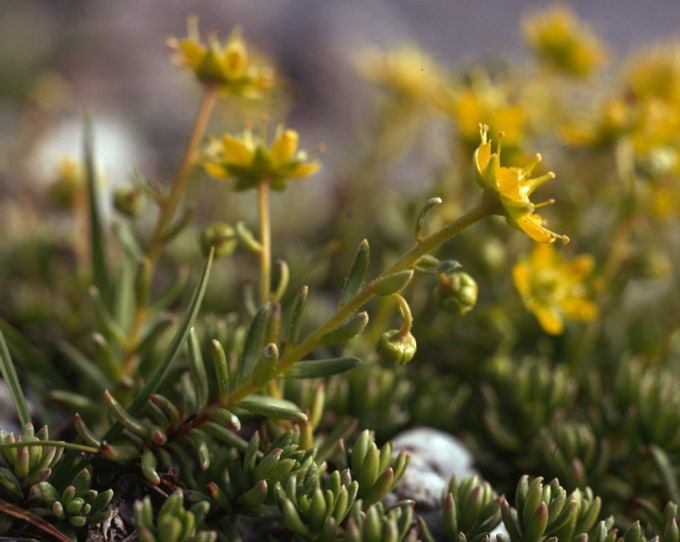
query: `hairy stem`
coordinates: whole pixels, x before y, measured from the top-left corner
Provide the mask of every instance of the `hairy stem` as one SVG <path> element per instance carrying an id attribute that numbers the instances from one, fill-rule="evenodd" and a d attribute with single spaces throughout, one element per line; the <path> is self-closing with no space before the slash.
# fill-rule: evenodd
<path id="1" fill-rule="evenodd" d="M 173 219 L 186 187 L 198 147 L 202 140 L 216 100 L 218 89 L 215 85 L 210 85 L 204 92 L 181 163 L 172 183 L 168 197 L 162 201 L 157 222 L 146 250 L 146 257 L 149 262 L 152 276 L 162 248 L 167 230 Z M 136 367 L 134 360 L 134 351 L 139 340 L 142 329 L 146 319 L 146 305 L 138 303 L 134 309 L 133 318 L 125 350 L 123 362 L 123 368 L 125 376 L 131 376 Z"/>

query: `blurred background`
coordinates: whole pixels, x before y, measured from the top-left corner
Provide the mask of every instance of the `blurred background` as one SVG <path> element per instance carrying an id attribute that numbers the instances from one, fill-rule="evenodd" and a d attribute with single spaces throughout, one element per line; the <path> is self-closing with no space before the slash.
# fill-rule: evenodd
<path id="1" fill-rule="evenodd" d="M 173 172 L 196 108 L 200 90 L 190 75 L 181 75 L 169 61 L 164 41 L 168 35 L 184 35 L 186 14 L 199 14 L 203 28 L 218 28 L 224 38 L 233 25 L 242 25 L 248 41 L 272 58 L 288 84 L 289 106 L 280 111 L 308 142 L 326 144 L 324 183 L 335 165 L 350 158 L 368 100 L 367 87 L 355 70 L 358 55 L 367 44 L 389 47 L 413 41 L 444 64 L 473 62 L 485 57 L 527 59 L 521 37 L 520 17 L 546 2 L 519 0 L 456 1 L 444 0 L 118 0 L 53 1 L 26 0 L 0 2 L 0 185 L 4 195 L 51 179 L 55 162 L 64 154 L 79 154 L 80 109 L 87 108 L 96 119 L 100 156 L 109 183 L 125 180 L 133 164 L 150 177 L 164 180 Z M 643 44 L 673 35 L 680 20 L 680 2 L 669 0 L 642 2 L 635 0 L 586 0 L 567 3 L 596 29 L 616 59 Z M 226 127 L 216 121 L 213 132 Z M 222 124 L 239 124 L 232 119 Z"/>

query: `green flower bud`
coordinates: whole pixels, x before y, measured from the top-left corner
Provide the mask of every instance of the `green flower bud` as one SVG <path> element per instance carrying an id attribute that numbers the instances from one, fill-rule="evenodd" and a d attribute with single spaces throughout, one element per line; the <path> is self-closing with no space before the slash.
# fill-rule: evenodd
<path id="1" fill-rule="evenodd" d="M 230 225 L 223 223 L 216 222 L 203 230 L 201 237 L 201 244 L 203 252 L 207 256 L 214 246 L 216 257 L 225 256 L 231 254 L 235 249 L 238 243 L 235 231 Z"/>
<path id="2" fill-rule="evenodd" d="M 439 305 L 442 309 L 457 315 L 462 315 L 473 309 L 476 304 L 478 295 L 478 287 L 476 281 L 468 274 L 464 272 L 458 271 L 451 274 L 441 274 L 437 276 L 439 282 L 436 293 Z"/>
<path id="3" fill-rule="evenodd" d="M 402 335 L 400 330 L 394 329 L 383 333 L 377 345 L 377 352 L 381 360 L 384 363 L 390 366 L 403 365 L 412 360 L 416 352 L 417 346 L 415 337 L 410 333 Z"/>
<path id="4" fill-rule="evenodd" d="M 140 189 L 135 186 L 127 185 L 118 188 L 114 191 L 113 202 L 115 209 L 120 213 L 128 217 L 134 217 L 139 215 L 143 210 L 145 202 L 143 195 Z"/>

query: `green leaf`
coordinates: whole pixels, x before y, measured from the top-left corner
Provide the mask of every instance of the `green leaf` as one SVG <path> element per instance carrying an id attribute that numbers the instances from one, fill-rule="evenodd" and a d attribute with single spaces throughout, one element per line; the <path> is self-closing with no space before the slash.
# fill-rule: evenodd
<path id="1" fill-rule="evenodd" d="M 675 503 L 680 502 L 680 491 L 678 487 L 676 473 L 675 473 L 670 459 L 665 451 L 655 445 L 651 445 L 650 448 L 651 453 L 660 475 L 663 483 L 666 489 L 668 498 Z"/>
<path id="2" fill-rule="evenodd" d="M 108 307 L 111 307 L 111 293 L 110 282 L 106 260 L 106 251 L 105 247 L 106 241 L 99 209 L 99 200 L 94 153 L 94 136 L 90 117 L 86 114 L 84 118 L 83 154 L 84 172 L 88 197 L 88 219 L 90 239 L 90 247 L 93 278 L 93 282 L 101 294 Z"/>
<path id="3" fill-rule="evenodd" d="M 289 401 L 272 397 L 252 395 L 240 402 L 238 406 L 253 414 L 274 418 L 280 418 L 298 422 L 304 422 L 308 420 L 307 416 L 300 410 L 298 406 Z"/>
<path id="4" fill-rule="evenodd" d="M 288 346 L 294 346 L 299 342 L 302 318 L 308 295 L 309 290 L 308 286 L 304 286 L 299 289 L 292 306 L 288 335 Z"/>
<path id="5" fill-rule="evenodd" d="M 188 341 L 188 350 L 191 370 L 196 390 L 197 407 L 200 409 L 204 408 L 207 404 L 209 393 L 209 386 L 207 374 L 201 351 L 200 345 L 194 326 L 190 330 Z"/>
<path id="6" fill-rule="evenodd" d="M 0 331 L 0 372 L 6 384 L 9 393 L 16 410 L 19 421 L 22 426 L 31 423 L 31 420 L 27 404 L 8 348 L 2 331 Z"/>
<path id="7" fill-rule="evenodd" d="M 301 379 L 326 377 L 345 372 L 350 370 L 362 364 L 360 359 L 353 357 L 345 357 L 341 358 L 334 358 L 318 360 L 303 360 L 298 362 L 294 365 L 285 373 L 284 378 L 290 378 Z"/>
<path id="8" fill-rule="evenodd" d="M 264 304 L 257 312 L 249 328 L 246 338 L 242 353 L 239 360 L 237 374 L 237 382 L 242 382 L 251 375 L 257 362 L 261 357 L 270 318 L 271 314 L 271 304 Z"/>
<path id="9" fill-rule="evenodd" d="M 156 392 L 169 372 L 173 361 L 185 339 L 200 308 L 206 289 L 213 260 L 213 251 L 211 251 L 206 262 L 201 278 L 195 290 L 188 308 L 163 358 L 127 410 L 133 416 L 139 414 L 151 395 Z M 104 439 L 110 441 L 119 436 L 123 429 L 122 425 L 117 422 L 107 432 Z"/>
<path id="10" fill-rule="evenodd" d="M 368 242 L 365 238 L 360 244 L 349 272 L 344 282 L 340 297 L 339 306 L 344 305 L 359 292 L 366 278 L 368 271 L 370 255 L 370 251 Z"/>

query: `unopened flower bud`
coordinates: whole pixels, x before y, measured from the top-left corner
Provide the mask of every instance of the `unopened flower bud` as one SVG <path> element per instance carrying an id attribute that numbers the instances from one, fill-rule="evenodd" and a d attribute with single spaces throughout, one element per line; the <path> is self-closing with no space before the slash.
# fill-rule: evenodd
<path id="1" fill-rule="evenodd" d="M 462 315 L 473 309 L 476 304 L 478 295 L 478 287 L 476 281 L 468 274 L 460 271 L 450 274 L 442 274 L 438 275 L 439 284 L 436 292 L 439 305 L 442 309 L 457 315 Z"/>
<path id="2" fill-rule="evenodd" d="M 214 255 L 217 257 L 228 255 L 234 251 L 238 243 L 235 231 L 232 226 L 225 223 L 220 223 L 216 222 L 203 230 L 201 237 L 201 246 L 206 257 L 214 246 L 215 251 Z"/>
<path id="3" fill-rule="evenodd" d="M 117 211 L 125 216 L 132 217 L 138 216 L 142 211 L 144 207 L 144 198 L 140 189 L 135 186 L 128 185 L 117 188 L 114 193 L 113 200 L 114 206 Z"/>
<path id="4" fill-rule="evenodd" d="M 401 330 L 394 329 L 383 333 L 377 345 L 377 352 L 382 362 L 390 366 L 403 365 L 412 360 L 416 352 L 417 346 L 416 339 L 410 332 L 405 335 L 402 334 Z"/>

